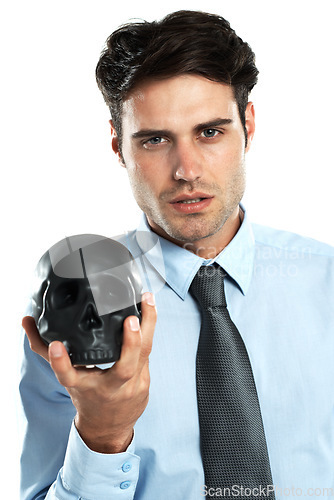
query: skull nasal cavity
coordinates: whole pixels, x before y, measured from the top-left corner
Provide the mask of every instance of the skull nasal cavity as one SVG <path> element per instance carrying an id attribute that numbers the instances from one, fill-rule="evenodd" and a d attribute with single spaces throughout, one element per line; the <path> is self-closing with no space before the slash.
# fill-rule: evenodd
<path id="1" fill-rule="evenodd" d="M 82 318 L 80 322 L 80 325 L 81 329 L 86 330 L 97 329 L 102 327 L 102 322 L 97 312 L 95 305 L 94 305 L 90 303 L 86 307 Z"/>

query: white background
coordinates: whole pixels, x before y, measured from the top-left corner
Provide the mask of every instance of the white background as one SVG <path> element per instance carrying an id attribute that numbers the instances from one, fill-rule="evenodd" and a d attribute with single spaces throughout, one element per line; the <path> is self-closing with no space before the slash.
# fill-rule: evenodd
<path id="1" fill-rule="evenodd" d="M 260 75 L 258 84 L 252 95 L 256 111 L 257 131 L 248 160 L 248 187 L 244 202 L 253 221 L 289 230 L 334 244 L 331 201 L 333 192 L 333 50 L 332 1 L 283 0 L 272 2 L 265 0 L 214 0 L 205 3 L 198 0 L 172 0 L 168 2 L 123 0 L 119 2 L 102 0 L 12 1 L 0 11 L 1 83 L 1 216 L 2 232 L 1 255 L 2 296 L 1 376 L 3 477 L 0 484 L 1 498 L 17 499 L 19 435 L 22 425 L 18 418 L 17 389 L 19 358 L 18 344 L 20 325 L 31 287 L 31 278 L 38 259 L 47 248 L 64 236 L 85 232 L 113 236 L 136 226 L 139 214 L 127 182 L 126 171 L 118 165 L 111 151 L 108 124 L 109 114 L 95 83 L 95 66 L 106 37 L 120 24 L 132 18 L 157 19 L 172 11 L 182 9 L 205 10 L 225 16 L 240 36 L 249 42 L 256 54 Z"/>

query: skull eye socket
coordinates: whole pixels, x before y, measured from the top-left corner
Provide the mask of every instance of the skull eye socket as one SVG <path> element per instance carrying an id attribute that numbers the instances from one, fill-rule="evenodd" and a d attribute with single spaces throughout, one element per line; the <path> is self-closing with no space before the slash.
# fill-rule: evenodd
<path id="1" fill-rule="evenodd" d="M 61 283 L 54 291 L 51 297 L 51 304 L 54 309 L 61 309 L 69 307 L 76 303 L 79 292 L 79 287 L 77 281 L 68 281 L 70 282 Z"/>

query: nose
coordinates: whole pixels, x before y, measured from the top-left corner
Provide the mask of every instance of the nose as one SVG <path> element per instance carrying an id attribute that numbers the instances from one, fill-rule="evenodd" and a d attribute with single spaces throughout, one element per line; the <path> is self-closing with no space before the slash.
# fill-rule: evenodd
<path id="1" fill-rule="evenodd" d="M 195 144 L 190 141 L 179 141 L 175 146 L 173 153 L 173 176 L 175 180 L 184 180 L 190 182 L 194 181 L 202 176 L 202 168 L 200 156 Z"/>
<path id="2" fill-rule="evenodd" d="M 100 317 L 97 312 L 95 304 L 92 303 L 88 303 L 85 308 L 81 319 L 79 325 L 82 330 L 88 332 L 88 331 L 98 329 L 102 327 L 102 322 Z"/>

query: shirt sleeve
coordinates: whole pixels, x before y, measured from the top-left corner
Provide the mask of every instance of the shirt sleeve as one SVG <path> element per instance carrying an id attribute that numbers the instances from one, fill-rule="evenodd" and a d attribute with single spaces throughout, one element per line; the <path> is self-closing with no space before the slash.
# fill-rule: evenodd
<path id="1" fill-rule="evenodd" d="M 82 440 L 73 423 L 71 429 L 63 468 L 59 472 L 56 483 L 51 489 L 47 496 L 47 500 L 52 500 L 57 499 L 61 500 L 85 498 L 85 500 L 107 500 L 113 499 L 132 500 L 134 495 L 139 474 L 139 466 L 140 458 L 134 454 L 134 438 L 131 442 L 126 452 L 117 454 L 103 454 L 94 452 L 89 449 Z"/>
<path id="2" fill-rule="evenodd" d="M 118 454 L 103 454 L 94 452 L 87 447 L 76 430 L 73 421 L 76 411 L 71 399 L 65 388 L 57 380 L 48 362 L 32 351 L 25 335 L 23 333 L 23 356 L 21 372 L 20 392 L 23 412 L 23 441 L 21 459 L 21 500 L 40 500 L 44 499 L 71 500 L 82 498 L 88 500 L 121 498 L 125 500 L 133 500 L 139 473 L 140 458 L 135 455 L 135 437 L 131 442 L 126 452 Z"/>

